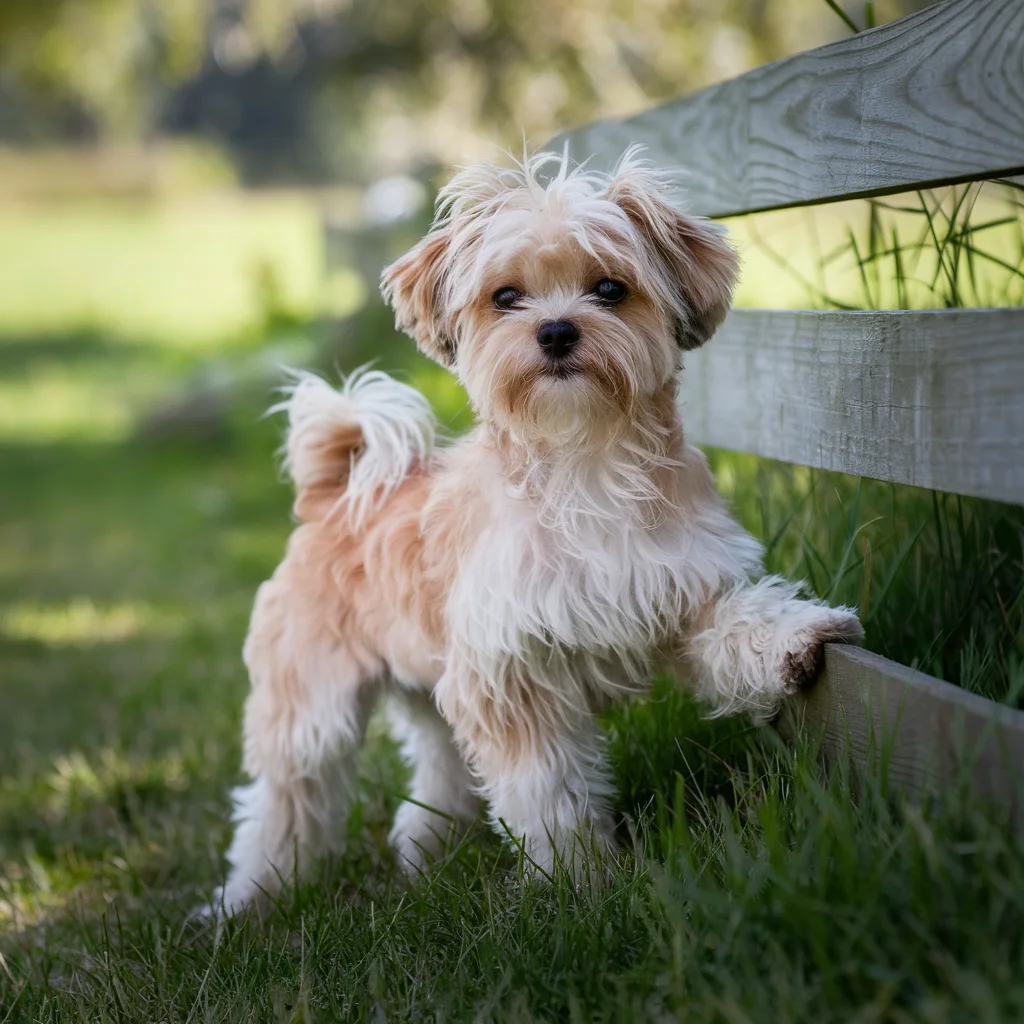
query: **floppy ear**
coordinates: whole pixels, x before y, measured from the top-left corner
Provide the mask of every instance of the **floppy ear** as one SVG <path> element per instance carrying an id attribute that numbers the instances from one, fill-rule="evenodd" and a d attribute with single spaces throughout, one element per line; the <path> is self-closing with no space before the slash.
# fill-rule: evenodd
<path id="1" fill-rule="evenodd" d="M 678 289 L 676 305 L 677 339 L 682 349 L 693 349 L 701 346 L 711 337 L 728 312 L 739 269 L 738 255 L 726 238 L 724 228 L 706 219 L 687 216 L 676 211 L 666 199 L 666 188 L 656 175 L 634 168 L 624 170 L 615 176 L 609 185 L 606 196 L 623 210 L 639 231 L 647 244 L 664 265 Z"/>
<path id="2" fill-rule="evenodd" d="M 446 226 L 432 231 L 413 248 L 383 271 L 381 282 L 382 295 L 395 311 L 397 328 L 410 335 L 424 353 L 445 366 L 451 366 L 455 356 L 455 346 L 448 315 L 443 307 L 442 286 L 451 246 L 451 229 Z"/>

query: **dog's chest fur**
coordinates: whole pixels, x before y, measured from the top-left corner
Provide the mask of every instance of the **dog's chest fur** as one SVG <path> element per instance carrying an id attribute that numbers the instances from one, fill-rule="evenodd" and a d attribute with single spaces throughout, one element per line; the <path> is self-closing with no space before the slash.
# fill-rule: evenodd
<path id="1" fill-rule="evenodd" d="M 653 516 L 649 496 L 639 482 L 596 465 L 585 473 L 567 476 L 543 502 L 505 484 L 492 490 L 492 514 L 460 572 L 448 604 L 452 636 L 486 659 L 535 661 L 544 650 L 633 660 L 655 649 L 674 630 L 687 610 L 708 597 L 725 580 L 744 575 L 757 560 L 760 551 L 736 540 L 738 532 L 715 499 L 704 506 L 660 507 Z"/>

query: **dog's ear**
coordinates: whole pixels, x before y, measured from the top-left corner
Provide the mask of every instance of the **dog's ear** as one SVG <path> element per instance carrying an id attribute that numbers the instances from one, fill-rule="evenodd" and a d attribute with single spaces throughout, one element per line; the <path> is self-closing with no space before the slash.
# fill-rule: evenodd
<path id="1" fill-rule="evenodd" d="M 455 346 L 450 319 L 444 307 L 443 285 L 451 250 L 452 230 L 447 226 L 433 230 L 412 249 L 384 270 L 381 279 L 381 291 L 384 298 L 395 310 L 397 328 L 410 335 L 424 353 L 445 366 L 451 366 L 455 356 Z"/>
<path id="2" fill-rule="evenodd" d="M 677 339 L 683 349 L 693 349 L 701 346 L 711 337 L 724 318 L 730 306 L 739 266 L 738 255 L 727 239 L 723 228 L 713 222 L 679 213 L 668 201 L 666 187 L 656 174 L 633 167 L 623 169 L 610 182 L 606 196 L 623 210 L 639 231 L 648 247 L 664 265 L 678 289 L 676 308 Z"/>

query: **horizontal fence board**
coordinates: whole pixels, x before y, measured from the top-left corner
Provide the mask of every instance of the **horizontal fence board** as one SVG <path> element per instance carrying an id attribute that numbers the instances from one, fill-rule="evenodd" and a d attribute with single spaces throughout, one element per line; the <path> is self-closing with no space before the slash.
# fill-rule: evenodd
<path id="1" fill-rule="evenodd" d="M 1024 171 L 1024 4 L 1019 0 L 949 0 L 879 28 L 754 70 L 739 77 L 624 120 L 598 122 L 553 139 L 545 148 L 560 151 L 566 142 L 577 161 L 594 156 L 594 166 L 608 169 L 630 144 L 642 143 L 658 166 L 685 168 L 688 207 L 696 213 L 718 216 L 900 191 L 918 187 L 1008 175 Z"/>
<path id="2" fill-rule="evenodd" d="M 780 730 L 790 738 L 799 731 L 820 732 L 825 755 L 834 757 L 846 751 L 861 766 L 873 755 L 884 764 L 889 782 L 916 798 L 937 792 L 953 783 L 968 781 L 975 792 L 992 802 L 1014 811 L 1019 825 L 1024 823 L 1024 713 L 1001 705 L 858 648 L 833 644 L 826 645 L 825 672 L 810 692 L 791 698 L 780 719 Z"/>
<path id="3" fill-rule="evenodd" d="M 686 356 L 680 387 L 681 416 L 689 439 L 700 444 L 741 451 L 818 468 L 1010 502 L 1024 503 L 1024 308 L 1007 309 L 876 312 L 840 312 L 733 310 L 707 346 Z"/>

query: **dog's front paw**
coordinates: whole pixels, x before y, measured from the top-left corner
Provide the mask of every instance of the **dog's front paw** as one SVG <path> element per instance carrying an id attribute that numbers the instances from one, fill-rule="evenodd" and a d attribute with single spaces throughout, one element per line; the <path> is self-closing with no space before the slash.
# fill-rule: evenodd
<path id="1" fill-rule="evenodd" d="M 859 644 L 863 640 L 864 630 L 856 614 L 847 608 L 830 608 L 825 606 L 807 605 L 807 621 L 802 623 L 787 641 L 782 659 L 781 674 L 785 691 L 789 693 L 806 690 L 813 686 L 824 665 L 825 643 L 840 642 Z"/>

